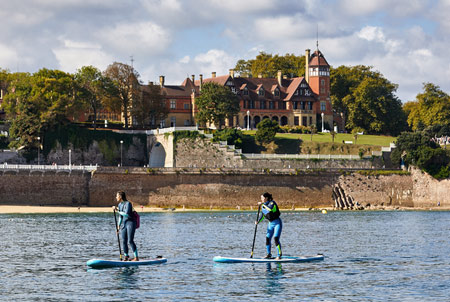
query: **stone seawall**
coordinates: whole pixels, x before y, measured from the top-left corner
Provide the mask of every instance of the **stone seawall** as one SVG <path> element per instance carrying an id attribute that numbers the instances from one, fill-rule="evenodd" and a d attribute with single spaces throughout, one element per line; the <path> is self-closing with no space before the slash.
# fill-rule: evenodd
<path id="1" fill-rule="evenodd" d="M 17 205 L 47 205 L 74 206 L 89 205 L 89 187 L 90 173 L 75 171 L 70 172 L 66 171 L 40 171 L 18 170 L 0 170 L 0 204 Z"/>
<path id="2" fill-rule="evenodd" d="M 261 172 L 229 170 L 169 169 L 162 171 L 140 168 L 129 168 L 101 167 L 93 173 L 71 171 L 46 171 L 0 170 L 0 204 L 19 205 L 109 206 L 115 203 L 114 197 L 117 190 L 126 190 L 129 199 L 138 205 L 161 207 L 177 207 L 213 209 L 248 209 L 255 206 L 262 192 L 270 191 L 283 209 L 306 207 L 332 207 L 336 204 L 334 199 L 337 186 L 344 199 L 367 208 L 392 206 L 424 208 L 434 206 L 450 207 L 450 180 L 436 180 L 418 170 L 412 169 L 409 175 L 382 175 L 370 176 L 357 173 L 344 173 L 336 171 L 298 171 L 292 170 Z"/>

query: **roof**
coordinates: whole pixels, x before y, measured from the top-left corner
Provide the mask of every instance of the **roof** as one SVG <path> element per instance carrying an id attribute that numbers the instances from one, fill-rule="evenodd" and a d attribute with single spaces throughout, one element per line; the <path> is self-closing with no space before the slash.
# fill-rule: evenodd
<path id="1" fill-rule="evenodd" d="M 329 65 L 322 53 L 321 54 L 320 50 L 316 50 L 311 56 L 309 62 L 309 66 L 329 66 Z"/>

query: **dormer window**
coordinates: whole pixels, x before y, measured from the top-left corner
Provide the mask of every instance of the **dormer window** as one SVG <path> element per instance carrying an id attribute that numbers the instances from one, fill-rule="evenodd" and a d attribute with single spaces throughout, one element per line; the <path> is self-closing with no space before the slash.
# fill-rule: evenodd
<path id="1" fill-rule="evenodd" d="M 243 95 L 249 95 L 248 89 L 246 86 L 243 91 Z"/>
<path id="2" fill-rule="evenodd" d="M 280 96 L 280 92 L 279 89 L 275 89 L 274 92 L 274 96 Z"/>
<path id="3" fill-rule="evenodd" d="M 264 89 L 262 88 L 260 88 L 258 92 L 259 97 L 260 96 L 264 96 Z"/>

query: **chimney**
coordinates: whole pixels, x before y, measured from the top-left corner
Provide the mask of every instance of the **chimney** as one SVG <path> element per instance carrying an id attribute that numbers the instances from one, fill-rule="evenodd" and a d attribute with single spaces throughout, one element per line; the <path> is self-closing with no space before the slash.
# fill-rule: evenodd
<path id="1" fill-rule="evenodd" d="M 309 67 L 310 53 L 310 49 L 306 49 L 305 54 L 305 79 L 308 84 L 309 82 Z"/>
<path id="2" fill-rule="evenodd" d="M 229 74 L 233 79 L 234 77 L 234 69 L 229 69 Z"/>
<path id="3" fill-rule="evenodd" d="M 262 78 L 262 74 L 260 73 L 258 73 L 258 78 Z"/>
<path id="4" fill-rule="evenodd" d="M 163 87 L 164 85 L 165 77 L 164 76 L 160 76 L 159 78 L 160 86 Z"/>
<path id="5" fill-rule="evenodd" d="M 195 75 L 191 75 L 191 79 L 194 84 L 195 84 Z"/>
<path id="6" fill-rule="evenodd" d="M 216 78 L 216 72 L 212 72 L 212 78 Z"/>
<path id="7" fill-rule="evenodd" d="M 282 71 L 280 70 L 278 70 L 277 74 L 277 78 L 279 86 L 281 87 L 282 85 Z"/>
<path id="8" fill-rule="evenodd" d="M 203 79 L 203 75 L 201 73 L 199 76 L 199 83 L 200 81 L 199 87 L 200 92 L 202 88 Z"/>

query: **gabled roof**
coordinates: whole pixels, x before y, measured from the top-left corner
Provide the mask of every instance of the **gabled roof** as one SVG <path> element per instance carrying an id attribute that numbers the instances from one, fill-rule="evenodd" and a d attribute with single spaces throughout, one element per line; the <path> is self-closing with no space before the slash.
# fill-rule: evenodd
<path id="1" fill-rule="evenodd" d="M 316 50 L 311 56 L 309 62 L 309 66 L 328 66 L 329 68 L 329 65 L 322 53 L 321 54 L 320 50 Z"/>

